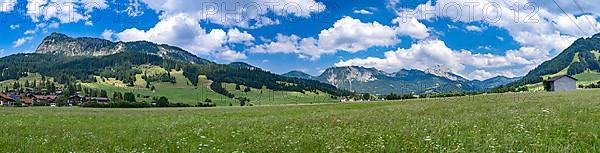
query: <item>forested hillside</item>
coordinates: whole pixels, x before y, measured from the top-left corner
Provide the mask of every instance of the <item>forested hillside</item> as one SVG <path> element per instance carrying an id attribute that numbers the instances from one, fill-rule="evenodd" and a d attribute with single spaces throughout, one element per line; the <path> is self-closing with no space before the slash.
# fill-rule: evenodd
<path id="1" fill-rule="evenodd" d="M 56 33 L 45 39 L 43 44 L 38 49 L 37 53 L 12 55 L 0 59 L 0 81 L 15 80 L 25 76 L 29 73 L 35 73 L 45 76 L 55 78 L 58 83 L 65 84 L 71 84 L 77 82 L 96 82 L 98 77 L 115 79 L 121 81 L 128 86 L 133 86 L 137 79 L 143 79 L 149 82 L 173 82 L 174 78 L 170 76 L 148 76 L 134 66 L 149 65 L 158 66 L 168 70 L 183 71 L 183 75 L 190 81 L 192 86 L 197 86 L 201 75 L 207 76 L 212 82 L 210 86 L 212 90 L 229 97 L 234 96 L 222 87 L 222 83 L 231 83 L 260 89 L 264 87 L 277 91 L 294 91 L 298 92 L 313 91 L 321 91 L 336 96 L 347 96 L 353 93 L 341 90 L 331 85 L 316 81 L 285 77 L 256 68 L 244 63 L 218 64 L 211 62 L 197 62 L 204 60 L 194 56 L 191 61 L 188 53 L 168 54 L 154 53 L 156 46 L 166 46 L 146 42 L 126 43 L 118 42 L 126 45 L 128 49 L 104 55 L 97 53 L 103 51 L 109 42 L 93 38 L 72 38 Z M 65 50 L 64 46 L 69 46 L 73 48 L 82 48 L 77 50 Z M 89 47 L 76 45 L 101 45 L 98 47 Z M 143 78 L 135 78 L 138 74 L 143 74 Z M 179 56 L 184 56 L 187 58 L 175 58 Z M 137 50 L 131 48 L 142 49 Z"/>
<path id="2" fill-rule="evenodd" d="M 581 74 L 587 71 L 600 72 L 600 62 L 598 57 L 600 56 L 600 34 L 597 34 L 590 38 L 581 38 L 577 40 L 569 47 L 553 59 L 545 62 L 531 71 L 522 79 L 508 85 L 502 88 L 513 88 L 526 85 L 539 83 L 551 76 L 558 75 L 574 75 Z"/>

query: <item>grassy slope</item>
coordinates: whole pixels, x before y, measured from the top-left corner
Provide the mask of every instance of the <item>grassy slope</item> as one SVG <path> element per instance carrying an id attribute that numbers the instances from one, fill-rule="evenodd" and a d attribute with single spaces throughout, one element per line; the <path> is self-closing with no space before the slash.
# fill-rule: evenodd
<path id="1" fill-rule="evenodd" d="M 152 83 L 157 88 L 155 93 L 146 88 L 146 81 L 142 79 L 143 74 L 136 75 L 136 80 L 134 83 L 135 87 L 128 87 L 120 81 L 113 78 L 104 79 L 97 79 L 98 83 L 87 83 L 83 86 L 107 90 L 110 97 L 115 91 L 122 92 L 132 92 L 141 94 L 143 98 L 145 96 L 157 97 L 164 96 L 168 98 L 172 102 L 177 102 L 195 104 L 199 101 L 204 101 L 204 99 L 209 98 L 219 106 L 239 105 L 238 101 L 219 94 L 211 90 L 209 86 L 212 82 L 205 77 L 207 76 L 200 76 L 198 88 L 191 86 L 189 80 L 184 76 L 182 71 L 173 71 L 170 72 L 172 76 L 176 78 L 176 83 Z M 254 89 L 250 93 L 245 93 L 235 90 L 235 84 L 224 84 L 224 87 L 229 91 L 238 97 L 247 97 L 256 105 L 294 104 L 321 103 L 330 103 L 338 101 L 333 99 L 332 99 L 326 94 L 321 92 L 318 96 L 316 94 L 312 93 L 303 94 L 298 92 L 281 92 L 283 91 L 274 92 L 268 89 L 260 89 L 264 92 L 260 95 L 260 90 Z M 136 68 L 150 75 L 166 74 L 166 70 L 162 68 L 154 66 L 141 66 Z M 138 100 L 143 100 L 150 101 L 150 99 L 139 98 Z"/>
<path id="2" fill-rule="evenodd" d="M 580 80 L 576 83 L 579 85 L 588 85 L 592 83 L 596 83 L 596 82 L 600 81 L 600 73 L 598 72 L 588 70 L 583 73 L 572 76 Z M 529 90 L 533 90 L 535 91 L 539 90 L 543 90 L 543 84 L 541 83 L 538 83 L 534 84 L 525 85 Z M 555 74 L 547 75 L 541 77 L 546 78 L 562 75 L 566 75 L 568 71 L 569 67 L 568 67 Z M 579 57 L 578 54 L 580 53 L 576 53 L 572 63 L 577 62 L 579 61 Z M 600 52 L 596 51 L 592 51 L 592 53 L 600 58 Z"/>
<path id="3" fill-rule="evenodd" d="M 164 96 L 169 98 L 170 102 L 178 102 L 191 104 L 195 104 L 200 101 L 204 101 L 204 99 L 209 98 L 219 106 L 225 106 L 237 101 L 221 95 L 212 91 L 206 84 L 210 84 L 205 76 L 200 76 L 199 83 L 201 86 L 197 87 L 191 86 L 188 79 L 183 76 L 182 71 L 176 71 L 172 70 L 170 74 L 176 78 L 176 84 L 162 82 L 153 84 L 156 88 L 156 92 L 152 92 L 149 88 L 145 88 L 146 84 L 145 80 L 142 79 L 142 74 L 136 75 L 136 80 L 134 83 L 135 87 L 128 87 L 119 80 L 109 79 L 98 79 L 98 82 L 94 83 L 86 83 L 82 85 L 87 87 L 107 90 L 110 97 L 116 91 L 124 93 L 125 92 L 133 92 L 142 95 L 141 97 L 137 97 L 139 102 L 140 100 L 151 101 L 151 99 L 144 99 L 143 96 L 157 97 Z M 158 67 L 140 67 L 140 69 L 149 74 L 147 75 L 166 73 L 165 69 Z"/>
<path id="4" fill-rule="evenodd" d="M 253 152 L 522 152 L 600 152 L 600 97 L 597 90 L 581 90 L 575 92 L 486 95 L 456 98 L 420 100 L 394 102 L 290 106 L 242 107 L 153 109 L 93 109 L 71 108 L 0 108 L 3 115 L 0 120 L 0 152 L 14 151 L 31 152 L 232 152 L 236 151 Z"/>
<path id="5" fill-rule="evenodd" d="M 5 90 L 5 87 L 9 87 L 9 89 L 13 89 L 13 85 L 15 81 L 17 81 L 22 85 L 24 85 L 26 81 L 26 80 L 30 82 L 29 83 L 33 84 L 34 80 L 36 80 L 37 85 L 40 85 L 42 81 L 42 77 L 41 75 L 36 73 L 32 73 L 25 77 L 21 78 L 17 80 L 11 80 L 1 81 L 0 84 L 0 90 L 3 91 Z M 52 83 L 54 79 L 50 77 L 47 77 Z M 59 85 L 55 82 L 57 86 Z"/>
<path id="6" fill-rule="evenodd" d="M 250 101 L 257 105 L 262 105 L 285 104 L 299 104 L 322 103 L 334 103 L 340 100 L 332 99 L 331 100 L 330 95 L 320 92 L 317 94 L 310 92 L 305 92 L 305 94 L 298 92 L 289 92 L 275 91 L 264 88 L 259 90 L 259 89 L 252 88 L 251 92 L 243 92 L 239 90 L 235 90 L 235 84 L 231 84 L 225 83 L 227 84 L 223 84 L 224 88 L 231 92 L 233 94 L 239 97 L 246 97 L 252 100 Z M 241 86 L 241 90 L 245 89 L 245 86 Z"/>

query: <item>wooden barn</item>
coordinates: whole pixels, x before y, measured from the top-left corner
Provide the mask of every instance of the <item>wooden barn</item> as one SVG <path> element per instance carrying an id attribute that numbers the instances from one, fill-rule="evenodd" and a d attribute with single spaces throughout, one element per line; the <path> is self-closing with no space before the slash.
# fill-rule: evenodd
<path id="1" fill-rule="evenodd" d="M 577 88 L 577 79 L 571 76 L 566 75 L 562 75 L 560 76 L 552 77 L 547 80 L 544 82 L 546 90 L 551 91 L 557 92 L 561 91 L 565 91 L 576 90 Z"/>

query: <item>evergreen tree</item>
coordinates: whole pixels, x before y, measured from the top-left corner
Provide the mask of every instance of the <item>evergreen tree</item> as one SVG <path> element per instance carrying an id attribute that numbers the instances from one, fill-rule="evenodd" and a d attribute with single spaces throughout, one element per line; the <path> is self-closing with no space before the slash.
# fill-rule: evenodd
<path id="1" fill-rule="evenodd" d="M 20 84 L 18 82 L 14 82 L 13 85 L 13 89 L 17 90 L 18 89 L 20 88 Z"/>
<path id="2" fill-rule="evenodd" d="M 134 94 L 129 92 L 128 92 L 124 94 L 123 99 L 128 102 L 136 102 L 136 99 Z"/>
<path id="3" fill-rule="evenodd" d="M 118 102 L 122 101 L 123 100 L 123 96 L 120 92 L 116 92 L 116 90 L 113 95 L 113 101 Z"/>
<path id="4" fill-rule="evenodd" d="M 107 91 L 105 90 L 101 90 L 100 95 L 100 97 L 107 98 L 108 98 Z"/>
<path id="5" fill-rule="evenodd" d="M 90 95 L 93 97 L 97 97 L 98 95 L 96 89 L 90 89 L 90 93 L 91 91 Z"/>
<path id="6" fill-rule="evenodd" d="M 168 98 L 167 98 L 163 96 L 161 97 L 156 101 L 156 105 L 159 107 L 167 107 L 169 106 L 169 102 Z"/>

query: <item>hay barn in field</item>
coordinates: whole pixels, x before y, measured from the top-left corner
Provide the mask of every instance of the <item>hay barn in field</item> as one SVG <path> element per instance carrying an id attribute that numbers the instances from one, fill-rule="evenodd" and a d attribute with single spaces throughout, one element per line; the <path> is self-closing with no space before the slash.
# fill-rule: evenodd
<path id="1" fill-rule="evenodd" d="M 576 90 L 577 88 L 577 79 L 571 76 L 566 75 L 562 75 L 560 76 L 552 77 L 545 81 L 546 87 L 547 85 L 549 89 L 547 89 L 547 90 L 555 92 L 564 91 Z"/>

